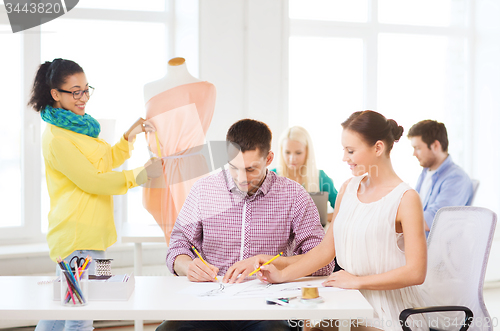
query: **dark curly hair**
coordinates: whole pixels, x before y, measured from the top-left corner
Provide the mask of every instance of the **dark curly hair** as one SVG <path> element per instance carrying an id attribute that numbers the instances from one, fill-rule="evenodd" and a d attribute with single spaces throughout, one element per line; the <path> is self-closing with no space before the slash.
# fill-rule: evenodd
<path id="1" fill-rule="evenodd" d="M 40 65 L 35 77 L 28 106 L 31 106 L 35 111 L 39 112 L 44 109 L 48 105 L 53 106 L 55 101 L 52 97 L 51 93 L 51 89 L 60 87 L 65 81 L 67 77 L 77 73 L 83 72 L 83 69 L 74 61 L 58 58 L 51 61 L 53 62 L 47 61 Z"/>

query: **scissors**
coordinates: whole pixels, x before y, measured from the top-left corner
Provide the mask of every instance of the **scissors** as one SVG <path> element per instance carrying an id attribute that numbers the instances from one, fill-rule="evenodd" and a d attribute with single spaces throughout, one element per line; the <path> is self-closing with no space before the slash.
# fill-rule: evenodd
<path id="1" fill-rule="evenodd" d="M 85 262 L 85 258 L 76 256 L 75 256 L 70 259 L 70 263 L 69 263 L 71 268 L 73 268 L 74 264 L 73 260 L 76 260 L 76 263 L 78 267 L 79 268 L 83 267 L 83 266 Z"/>

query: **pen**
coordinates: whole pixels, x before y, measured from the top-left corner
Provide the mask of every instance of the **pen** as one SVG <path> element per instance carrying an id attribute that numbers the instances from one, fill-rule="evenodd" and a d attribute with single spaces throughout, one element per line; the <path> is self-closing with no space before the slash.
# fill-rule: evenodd
<path id="1" fill-rule="evenodd" d="M 277 258 L 282 255 L 283 255 L 283 252 L 281 252 L 275 256 L 268 261 L 263 264 L 262 266 L 265 265 L 269 264 Z M 257 272 L 260 271 L 260 267 L 259 267 L 256 269 L 247 276 L 251 276 Z"/>
<path id="2" fill-rule="evenodd" d="M 202 257 L 193 245 L 192 247 L 191 247 L 196 254 L 205 265 L 210 268 L 207 263 Z M 217 276 L 215 276 L 215 280 L 218 281 L 217 278 Z"/>

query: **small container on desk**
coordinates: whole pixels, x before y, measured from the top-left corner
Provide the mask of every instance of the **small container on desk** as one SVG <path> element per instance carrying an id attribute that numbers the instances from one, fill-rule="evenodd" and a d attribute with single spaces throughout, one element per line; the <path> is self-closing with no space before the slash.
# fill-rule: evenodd
<path id="1" fill-rule="evenodd" d="M 67 270 L 61 270 L 60 295 L 60 301 L 62 305 L 67 306 L 85 306 L 88 302 L 89 285 L 88 280 L 88 271 L 84 270 L 79 272 L 75 272 Z"/>
<path id="2" fill-rule="evenodd" d="M 98 276 L 110 276 L 112 275 L 111 266 L 111 261 L 114 259 L 94 259 L 95 263 L 96 263 L 95 270 L 95 275 Z"/>

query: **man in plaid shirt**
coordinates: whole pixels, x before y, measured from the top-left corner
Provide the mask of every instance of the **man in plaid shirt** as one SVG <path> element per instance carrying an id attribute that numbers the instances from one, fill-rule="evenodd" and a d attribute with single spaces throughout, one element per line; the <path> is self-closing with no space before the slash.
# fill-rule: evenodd
<path id="1" fill-rule="evenodd" d="M 307 253 L 322 241 L 324 233 L 315 204 L 307 191 L 298 183 L 267 170 L 274 157 L 271 147 L 272 134 L 267 125 L 259 121 L 244 119 L 233 124 L 227 134 L 228 154 L 236 157 L 229 157 L 229 169 L 199 180 L 193 186 L 179 214 L 172 232 L 166 259 L 167 265 L 171 272 L 181 276 L 187 276 L 190 281 L 201 282 L 214 281 L 216 275 L 223 276 L 223 282 L 240 282 L 261 263 L 265 262 L 282 251 L 285 255 L 276 259 L 272 263 L 280 269 L 302 257 L 296 255 Z M 219 330 L 223 326 L 216 323 L 228 323 L 227 328 L 241 329 L 249 324 L 235 325 L 235 321 L 200 321 L 196 322 L 165 322 L 157 330 L 176 330 L 175 326 L 195 323 L 193 329 L 201 327 L 205 330 Z M 285 321 L 238 321 L 251 324 L 250 330 L 283 330 L 289 330 Z M 313 275 L 329 275 L 333 270 L 333 262 L 317 271 Z M 200 260 L 191 249 L 192 245 L 200 252 L 207 264 Z"/>

